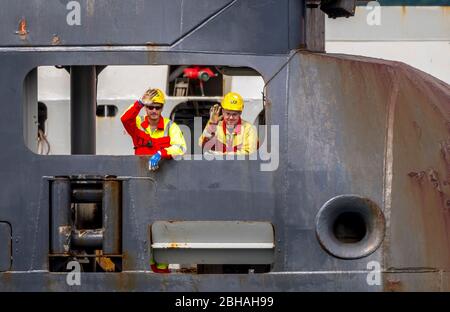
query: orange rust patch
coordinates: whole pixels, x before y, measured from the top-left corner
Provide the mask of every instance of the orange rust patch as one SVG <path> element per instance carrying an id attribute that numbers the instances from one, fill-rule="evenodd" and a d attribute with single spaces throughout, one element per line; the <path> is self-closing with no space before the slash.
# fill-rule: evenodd
<path id="1" fill-rule="evenodd" d="M 23 18 L 19 21 L 18 30 L 17 29 L 16 34 L 18 34 L 22 40 L 25 40 L 29 31 L 27 29 L 27 23 L 25 18 Z"/>
<path id="2" fill-rule="evenodd" d="M 54 35 L 52 39 L 52 45 L 59 45 L 61 42 L 60 38 L 58 37 L 60 36 Z"/>
<path id="3" fill-rule="evenodd" d="M 169 244 L 168 248 L 179 248 L 186 247 L 187 245 L 187 243 L 182 243 L 173 242 L 169 243 Z"/>
<path id="4" fill-rule="evenodd" d="M 115 265 L 109 257 L 99 257 L 98 259 L 98 263 L 102 269 L 106 272 L 114 272 L 115 270 Z"/>
<path id="5" fill-rule="evenodd" d="M 393 280 L 387 279 L 386 287 L 386 291 L 394 292 L 397 291 L 402 291 L 402 284 L 400 280 Z"/>

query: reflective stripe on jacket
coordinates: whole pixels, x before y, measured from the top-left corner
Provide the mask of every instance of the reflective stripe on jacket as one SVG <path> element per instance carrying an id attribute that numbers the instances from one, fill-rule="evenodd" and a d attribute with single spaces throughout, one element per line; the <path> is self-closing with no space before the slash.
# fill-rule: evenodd
<path id="1" fill-rule="evenodd" d="M 142 107 L 137 101 L 127 109 L 121 117 L 121 120 L 127 132 L 132 138 L 136 155 L 152 155 L 161 150 L 161 156 L 167 159 L 177 155 L 183 155 L 186 151 L 186 144 L 182 132 L 176 123 L 167 118 L 160 117 L 157 127 L 154 131 L 152 131 L 148 121 L 148 116 L 142 117 L 138 115 Z"/>
<path id="2" fill-rule="evenodd" d="M 203 147 L 206 150 L 211 150 L 224 153 L 224 154 L 231 153 L 238 155 L 246 155 L 254 153 L 258 148 L 258 142 L 257 133 L 255 127 L 247 121 L 240 119 L 238 123 L 231 133 L 228 130 L 224 121 L 220 121 L 217 126 L 215 133 L 209 133 L 208 129 L 210 126 L 209 121 L 199 139 L 199 145 Z"/>

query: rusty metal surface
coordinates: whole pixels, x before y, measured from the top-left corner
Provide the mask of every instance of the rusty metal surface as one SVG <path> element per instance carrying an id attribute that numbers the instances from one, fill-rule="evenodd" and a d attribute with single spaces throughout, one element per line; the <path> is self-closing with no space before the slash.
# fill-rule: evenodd
<path id="1" fill-rule="evenodd" d="M 441 273 L 441 278 L 442 284 L 441 282 L 442 287 L 442 291 L 443 290 L 448 292 L 450 288 L 450 273 L 449 271 L 445 271 Z"/>
<path id="2" fill-rule="evenodd" d="M 82 274 L 80 279 L 81 285 L 68 286 L 66 282 L 67 274 L 55 274 L 40 272 L 30 272 L 26 274 L 17 272 L 0 273 L 0 283 L 2 291 L 11 291 L 18 289 L 25 291 L 31 291 L 37 289 L 45 289 L 49 291 L 146 291 L 163 291 L 222 292 L 235 291 L 270 292 L 282 290 L 287 291 L 369 291 L 374 292 L 379 289 L 375 287 L 368 288 L 366 282 L 367 272 L 294 272 L 283 274 L 207 274 L 203 275 L 189 274 L 156 274 L 148 272 L 126 272 L 115 274 L 90 273 Z"/>
<path id="3" fill-rule="evenodd" d="M 235 291 L 273 292 L 282 289 L 286 291 L 326 291 L 353 292 L 358 291 L 373 292 L 380 291 L 379 287 L 373 286 L 368 288 L 367 281 L 368 271 L 312 271 L 259 274 L 240 275 L 230 274 L 209 274 L 205 275 L 187 274 L 155 274 L 148 271 L 126 272 L 115 274 L 92 273 L 82 274 L 80 279 L 81 285 L 69 286 L 66 282 L 67 274 L 40 272 L 0 272 L 0 285 L 2 285 L 2 291 L 13 291 L 18 289 L 25 291 L 45 290 L 50 291 L 166 291 L 218 292 Z M 382 278 L 387 281 L 385 291 L 437 291 L 448 290 L 450 276 L 449 272 L 428 272 L 386 273 L 382 272 Z"/>
<path id="4" fill-rule="evenodd" d="M 321 261 L 315 261 L 327 252 L 313 242 L 317 241 L 313 224 L 317 213 L 322 205 L 333 197 L 344 194 L 354 194 L 371 199 L 378 207 L 383 207 L 383 193 L 384 137 L 379 133 L 384 130 L 386 115 L 386 100 L 389 81 L 386 78 L 386 65 L 375 65 L 371 59 L 360 59 L 349 56 L 348 59 L 333 55 L 300 53 L 291 62 L 289 66 L 288 96 L 289 101 L 287 114 L 280 124 L 287 124 L 286 128 L 280 129 L 280 133 L 288 133 L 284 137 L 287 150 L 283 151 L 287 165 L 284 175 L 285 193 L 283 219 L 285 223 L 282 240 L 285 250 L 290 256 L 285 263 L 285 269 L 292 270 L 301 267 L 317 270 L 334 267 L 349 269 L 353 268 L 364 269 L 370 261 L 381 262 L 382 255 L 379 249 L 369 256 L 358 261 L 340 260 L 333 257 L 326 257 Z M 304 250 L 309 250 L 305 255 Z"/>
<path id="5" fill-rule="evenodd" d="M 441 152 L 442 144 L 447 138 L 447 128 L 440 127 L 439 120 L 447 121 L 444 112 L 448 86 L 419 73 L 408 79 L 402 78 L 403 72 L 413 72 L 411 68 L 396 63 L 357 57 L 300 53 L 269 83 L 268 95 L 273 107 L 267 111 L 273 124 L 279 125 L 281 134 L 280 147 L 280 166 L 274 172 L 260 172 L 260 161 L 213 162 L 207 161 L 181 161 L 164 164 L 158 174 L 148 173 L 146 159 L 133 156 L 55 156 L 41 157 L 28 151 L 18 138 L 22 135 L 21 128 L 10 128 L 0 134 L 0 141 L 8 143 L 2 154 L 5 184 L 0 190 L 3 201 L 0 205 L 16 209 L 0 209 L 0 219 L 10 221 L 20 244 L 15 250 L 12 271 L 47 270 L 49 183 L 43 176 L 96 175 L 115 175 L 123 177 L 123 228 L 122 237 L 123 271 L 137 272 L 126 277 L 102 277 L 96 274 L 89 278 L 85 289 L 116 289 L 123 278 L 129 290 L 147 286 L 146 290 L 160 289 L 160 276 L 148 276 L 150 256 L 149 228 L 155 220 L 228 220 L 267 221 L 274 225 L 276 241 L 274 271 L 284 275 L 282 279 L 274 278 L 272 288 L 282 290 L 305 289 L 307 283 L 310 289 L 348 289 L 346 281 L 336 277 L 333 272 L 366 270 L 370 261 L 379 261 L 384 269 L 412 267 L 412 271 L 400 277 L 399 283 L 406 289 L 418 286 L 424 281 L 413 277 L 425 266 L 430 267 L 434 259 L 441 259 L 438 269 L 445 270 L 446 237 L 439 228 L 444 229 L 444 218 L 420 213 L 439 207 L 433 197 L 425 198 L 422 204 L 407 199 L 401 179 L 416 183 L 410 172 L 427 172 L 430 165 L 438 173 L 422 174 L 434 195 L 448 186 L 436 182 L 446 174 L 432 161 L 444 162 L 445 153 Z M 387 239 L 382 247 L 368 257 L 356 260 L 341 260 L 333 257 L 321 248 L 315 234 L 314 218 L 320 207 L 330 198 L 348 192 L 369 198 L 383 208 L 387 223 Z M 4 85 L 21 82 L 25 73 L 38 64 L 60 62 L 74 56 L 79 63 L 92 64 L 104 63 L 141 64 L 149 61 L 163 64 L 198 63 L 200 59 L 216 63 L 217 55 L 179 54 L 167 52 L 122 52 L 119 59 L 117 52 L 27 52 L 3 54 L 0 59 L 3 70 L 0 79 Z M 221 63 L 237 66 L 251 66 L 260 72 L 267 81 L 288 58 L 269 56 L 221 55 Z M 401 113 L 391 114 L 404 107 L 417 109 L 418 118 L 414 120 L 422 129 L 422 138 L 429 137 L 428 132 L 434 133 L 438 139 L 421 142 L 420 153 L 407 150 L 409 155 L 403 155 L 401 140 L 409 139 L 417 127 Z M 242 290 L 263 285 L 268 279 L 262 276 L 242 276 Z M 24 285 L 27 274 L 15 275 L 13 284 L 1 284 L 2 289 L 30 289 Z M 317 279 L 301 280 L 292 271 L 324 271 L 329 272 Z M 396 155 L 421 161 L 432 155 L 426 164 L 409 166 L 400 174 L 398 166 L 408 164 Z M 0 118 L 5 118 L 5 111 L 16 119 L 20 116 L 17 106 L 1 105 Z M 424 233 L 412 222 L 413 218 L 430 225 L 427 234 L 410 241 L 410 237 Z M 181 279 L 195 279 L 199 290 L 213 282 L 214 277 L 190 277 Z M 395 94 L 404 89 L 416 96 L 397 105 Z M 26 201 L 6 195 L 23 189 L 25 181 L 29 186 Z M 2 89 L 10 104 L 20 100 L 14 89 Z M 361 290 L 376 291 L 381 287 L 360 284 Z M 434 249 L 421 253 L 415 251 L 431 244 Z M 53 289 L 37 282 L 35 290 Z M 29 219 L 33 227 L 23 227 L 23 219 Z M 403 125 L 413 132 L 398 134 Z M 225 284 L 219 284 L 216 289 L 226 289 Z M 395 80 L 404 81 L 396 87 Z M 36 275 L 29 274 L 29 279 L 34 280 Z M 436 116 L 435 120 L 426 120 L 430 116 Z M 320 285 L 321 278 L 329 282 Z M 400 280 L 408 274 L 408 280 Z"/>
<path id="6" fill-rule="evenodd" d="M 380 259 L 385 270 L 407 269 L 411 272 L 420 272 L 425 268 L 444 272 L 449 270 L 449 237 L 448 182 L 449 170 L 447 152 L 449 137 L 450 105 L 450 89 L 447 84 L 420 71 L 401 63 L 354 56 L 305 54 L 290 66 L 291 71 L 298 70 L 304 77 L 300 87 L 294 88 L 302 78 L 293 78 L 289 116 L 289 146 L 293 147 L 287 156 L 290 161 L 289 173 L 297 178 L 289 178 L 291 201 L 304 203 L 308 201 L 317 205 L 326 198 L 349 189 L 354 193 L 363 194 L 374 200 L 383 208 L 387 224 L 387 230 Z M 398 277 L 404 285 L 403 289 L 434 289 L 433 279 L 415 280 L 413 275 L 404 274 Z M 302 225 L 312 214 L 298 213 L 299 218 L 288 218 L 295 223 Z M 385 280 L 385 289 L 390 288 L 389 283 Z M 296 146 L 303 146 L 299 154 Z M 301 98 L 297 102 L 291 98 Z M 304 192 L 294 192 L 301 188 Z M 323 176 L 317 175 L 322 170 Z M 322 189 L 320 193 L 313 190 Z"/>
<path id="7" fill-rule="evenodd" d="M 81 38 L 62 28 L 47 32 L 52 20 L 42 26 L 43 34 L 36 37 L 34 16 L 24 16 L 26 23 L 19 30 L 28 30 L 24 43 L 18 36 L 19 15 L 0 12 L 0 39 L 10 47 L 0 47 L 0 93 L 4 100 L 0 106 L 1 179 L 0 184 L 0 220 L 10 223 L 13 236 L 12 265 L 9 272 L 0 274 L 0 290 L 69 290 L 64 274 L 48 274 L 49 237 L 66 233 L 67 228 L 52 228 L 48 221 L 54 219 L 52 204 L 52 177 L 82 175 L 118 175 L 122 182 L 122 273 L 83 275 L 81 290 L 255 290 L 291 291 L 296 290 L 448 290 L 449 284 L 449 166 L 449 86 L 425 74 L 400 63 L 352 56 L 287 52 L 298 43 L 296 34 L 292 37 L 285 31 L 290 19 L 299 24 L 300 14 L 277 19 L 275 31 L 248 35 L 274 14 L 286 17 L 288 6 L 271 11 L 276 1 L 233 1 L 230 8 L 172 46 L 109 46 L 108 25 L 87 34 L 79 46 L 64 46 Z M 23 106 L 23 82 L 28 73 L 39 65 L 81 65 L 214 64 L 238 67 L 252 67 L 262 75 L 267 84 L 266 120 L 279 127 L 279 166 L 273 171 L 261 171 L 262 161 L 216 161 L 198 160 L 165 162 L 157 173 L 149 173 L 147 157 L 86 155 L 42 156 L 31 152 L 24 143 Z M 275 236 L 275 259 L 271 274 L 213 275 L 172 274 L 164 276 L 150 273 L 150 225 L 159 220 L 224 221 L 260 221 L 273 223 Z M 386 235 L 381 248 L 361 259 L 343 260 L 328 254 L 316 239 L 314 219 L 321 206 L 331 198 L 343 194 L 354 194 L 369 199 L 382 208 L 386 222 Z M 367 284 L 368 264 L 374 261 L 380 263 L 384 278 L 381 285 Z M 150 33 L 159 44 L 179 38 L 179 29 L 166 28 L 164 33 Z M 24 9 L 24 1 L 8 1 L 6 5 L 18 13 L 31 11 L 32 5 Z M 138 28 L 130 38 L 123 32 L 116 33 L 119 40 L 143 38 Z M 212 45 L 221 31 L 230 45 Z M 62 187 L 64 202 L 55 206 L 67 206 L 72 194 Z M 100 38 L 104 46 L 83 46 Z M 47 17 L 51 17 L 60 7 L 50 5 Z M 220 6 L 218 0 L 208 9 L 212 15 Z M 253 9 L 262 9 L 262 16 L 248 14 Z M 58 254 L 65 253 L 61 244 L 57 244 Z M 199 20 L 190 20 L 189 25 L 197 25 Z M 249 26 L 248 17 L 257 21 Z M 39 8 L 43 1 L 34 1 Z M 229 19 L 239 9 L 240 13 Z"/>
<path id="8" fill-rule="evenodd" d="M 103 193 L 101 189 L 89 189 L 77 188 L 73 188 L 72 191 L 72 201 L 78 203 L 88 203 L 101 202 Z"/>
<path id="9" fill-rule="evenodd" d="M 50 253 L 67 253 L 69 249 L 70 239 L 70 235 L 72 230 L 71 215 L 71 196 L 70 179 L 61 177 L 52 181 L 51 190 L 52 188 L 51 195 L 52 194 L 50 206 L 51 226 Z"/>
<path id="10" fill-rule="evenodd" d="M 449 290 L 448 285 L 443 284 L 444 273 L 439 271 L 428 271 L 421 272 L 418 270 L 413 270 L 409 271 L 396 273 L 388 273 L 383 276 L 384 286 L 383 290 L 387 292 L 430 292 L 447 291 Z"/>
<path id="11" fill-rule="evenodd" d="M 103 45 L 114 46 L 148 46 L 150 49 L 155 46 L 163 46 L 178 50 L 189 51 L 201 50 L 208 51 L 259 53 L 286 53 L 291 49 L 299 47 L 303 40 L 303 17 L 304 1 L 290 0 L 265 1 L 257 0 L 173 0 L 169 1 L 153 0 L 138 0 L 116 1 L 112 4 L 110 0 L 80 0 L 75 2 L 52 0 L 3 0 L 0 15 L 0 47 L 24 46 L 80 46 L 84 45 L 99 46 Z M 271 24 L 270 32 L 264 27 L 265 21 L 278 21 Z M 212 44 L 219 36 L 224 44 Z M 240 26 L 245 20 L 245 27 Z"/>
<path id="12" fill-rule="evenodd" d="M 121 252 L 122 223 L 121 222 L 122 218 L 121 201 L 121 189 L 119 181 L 112 179 L 106 179 L 103 183 L 103 194 L 102 203 L 103 225 L 104 230 L 103 239 L 103 250 L 104 254 L 120 254 Z"/>
<path id="13" fill-rule="evenodd" d="M 12 260 L 11 257 L 12 243 L 11 238 L 12 240 L 12 235 L 11 228 L 9 224 L 5 222 L 0 222 L 0 272 L 4 271 L 8 271 L 10 269 Z"/>
<path id="14" fill-rule="evenodd" d="M 71 247 L 78 247 L 95 248 L 100 249 L 102 245 L 104 237 L 104 231 L 101 229 L 96 229 L 92 230 L 91 229 L 87 230 L 76 230 L 72 231 L 71 236 Z"/>
<path id="15" fill-rule="evenodd" d="M 324 204 L 316 215 L 316 234 L 323 248 L 335 256 L 346 259 L 352 259 L 365 257 L 374 251 L 378 249 L 384 238 L 385 228 L 385 222 L 383 213 L 377 205 L 368 199 L 350 195 L 341 195 L 331 199 Z M 353 244 L 348 244 L 349 240 L 343 241 L 336 239 L 335 231 L 329 231 L 330 227 L 335 227 L 337 216 L 349 213 L 360 217 L 361 223 L 367 224 L 367 228 L 361 240 L 354 239 Z M 357 220 L 352 222 L 356 224 Z"/>
<path id="16" fill-rule="evenodd" d="M 386 160 L 391 162 L 391 195 L 389 211 L 390 221 L 385 248 L 385 266 L 389 268 L 419 268 L 423 267 L 449 271 L 450 265 L 450 213 L 448 203 L 450 188 L 448 182 L 450 177 L 449 160 L 446 156 L 447 143 L 450 137 L 450 91 L 448 85 L 421 72 L 402 65 L 397 65 L 395 87 L 397 91 L 389 105 L 392 114 L 390 128 L 392 132 L 391 145 L 393 150 L 391 158 Z"/>
<path id="17" fill-rule="evenodd" d="M 224 264 L 272 264 L 274 259 L 274 230 L 272 225 L 267 222 L 218 221 L 155 221 L 151 227 L 151 246 L 155 262 L 166 263 Z"/>

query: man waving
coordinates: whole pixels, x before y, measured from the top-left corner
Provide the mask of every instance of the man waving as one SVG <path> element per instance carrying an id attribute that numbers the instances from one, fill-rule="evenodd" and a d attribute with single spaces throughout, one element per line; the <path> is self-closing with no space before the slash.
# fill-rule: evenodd
<path id="1" fill-rule="evenodd" d="M 149 169 L 153 171 L 159 169 L 159 163 L 162 158 L 170 159 L 175 156 L 182 156 L 186 151 L 186 144 L 182 133 L 177 124 L 169 119 L 161 116 L 162 109 L 165 102 L 165 97 L 163 92 L 159 89 L 148 89 L 142 97 L 127 109 L 121 117 L 121 120 L 126 130 L 133 140 L 135 155 L 150 155 L 149 164 Z M 139 113 L 144 106 L 145 116 L 139 116 Z"/>

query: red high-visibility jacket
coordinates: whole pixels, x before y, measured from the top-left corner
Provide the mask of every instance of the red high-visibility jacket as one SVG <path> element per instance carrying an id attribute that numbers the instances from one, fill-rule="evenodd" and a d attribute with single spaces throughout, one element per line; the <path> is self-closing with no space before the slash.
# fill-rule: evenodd
<path id="1" fill-rule="evenodd" d="M 136 155 L 152 155 L 159 151 L 161 151 L 162 158 L 170 159 L 174 155 L 182 155 L 186 150 L 186 144 L 181 131 L 177 125 L 169 119 L 167 118 L 160 117 L 157 128 L 154 132 L 151 131 L 149 125 L 148 117 L 146 115 L 143 122 L 139 115 L 142 105 L 137 101 L 127 109 L 121 117 L 121 120 L 127 132 L 132 138 Z"/>

